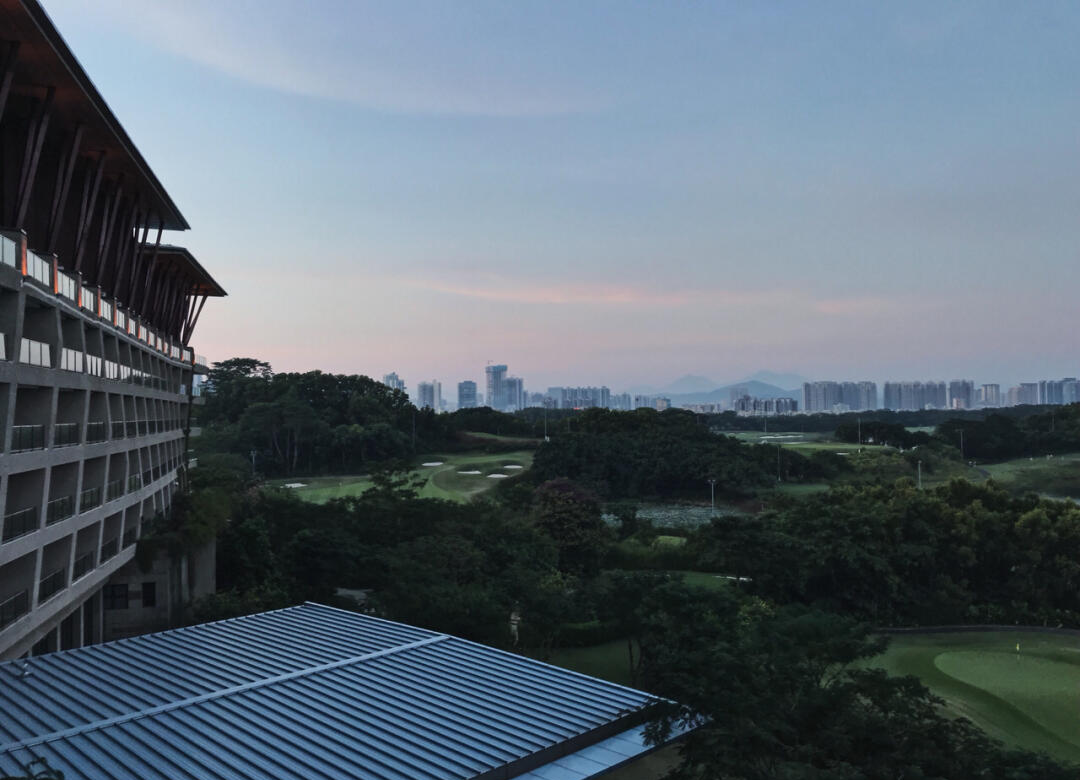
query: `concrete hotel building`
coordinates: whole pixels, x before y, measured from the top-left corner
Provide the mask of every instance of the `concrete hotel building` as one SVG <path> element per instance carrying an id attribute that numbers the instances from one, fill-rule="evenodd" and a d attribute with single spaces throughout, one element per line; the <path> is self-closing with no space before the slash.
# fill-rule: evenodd
<path id="1" fill-rule="evenodd" d="M 0 0 L 0 454 L 0 659 L 76 647 L 102 639 L 102 589 L 133 557 L 135 543 L 153 516 L 168 512 L 185 456 L 194 372 L 205 373 L 205 364 L 187 345 L 206 298 L 225 294 L 187 250 L 161 244 L 162 230 L 185 230 L 189 226 L 36 0 Z"/>

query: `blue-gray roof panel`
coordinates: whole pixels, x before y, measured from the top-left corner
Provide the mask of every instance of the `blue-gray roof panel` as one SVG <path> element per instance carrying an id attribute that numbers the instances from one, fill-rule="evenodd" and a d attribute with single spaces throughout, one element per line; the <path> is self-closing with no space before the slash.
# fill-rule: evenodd
<path id="1" fill-rule="evenodd" d="M 602 730 L 615 731 L 650 700 L 646 694 L 464 640 L 311 604 L 299 607 L 30 659 L 30 675 L 21 676 L 18 662 L 0 665 L 0 770 L 11 771 L 38 754 L 74 778 L 113 780 L 135 776 L 145 779 L 328 780 L 346 777 L 375 780 L 443 780 L 471 778 L 554 749 L 553 759 L 603 738 Z M 581 757 L 578 767 L 597 765 L 595 758 Z M 546 761 L 534 761 L 510 777 Z"/>

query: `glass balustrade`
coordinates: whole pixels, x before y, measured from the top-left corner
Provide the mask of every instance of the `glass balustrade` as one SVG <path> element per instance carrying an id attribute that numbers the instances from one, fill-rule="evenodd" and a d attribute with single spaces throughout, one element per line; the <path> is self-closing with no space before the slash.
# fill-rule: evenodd
<path id="1" fill-rule="evenodd" d="M 26 256 L 26 275 L 43 286 L 51 291 L 52 287 L 52 262 L 49 260 L 31 251 L 27 251 Z"/>
<path id="2" fill-rule="evenodd" d="M 73 565 L 73 580 L 76 580 L 90 572 L 95 566 L 95 555 L 94 551 L 90 551 L 76 558 Z"/>
<path id="3" fill-rule="evenodd" d="M 47 504 L 46 519 L 46 524 L 49 525 L 62 521 L 74 515 L 74 495 L 68 495 L 53 499 Z"/>
<path id="4" fill-rule="evenodd" d="M 43 602 L 57 593 L 66 587 L 66 573 L 64 569 L 57 569 L 52 572 L 41 579 L 39 585 L 39 603 Z"/>
<path id="5" fill-rule="evenodd" d="M 38 508 L 33 506 L 5 514 L 4 519 L 2 542 L 7 542 L 33 532 L 37 530 L 39 525 Z"/>
<path id="6" fill-rule="evenodd" d="M 79 445 L 80 441 L 80 425 L 76 422 L 69 422 L 67 423 L 58 423 L 54 425 L 53 442 L 53 446 L 59 447 Z"/>
<path id="7" fill-rule="evenodd" d="M 27 338 L 22 338 L 20 346 L 20 354 L 19 361 L 26 364 L 47 367 L 51 367 L 51 346 L 45 343 Z"/>
<path id="8" fill-rule="evenodd" d="M 11 452 L 17 452 L 45 449 L 45 425 L 14 425 L 12 429 L 12 437 Z"/>
<path id="9" fill-rule="evenodd" d="M 15 241 L 5 236 L 0 235 L 0 264 L 7 265 L 13 268 L 18 268 L 19 262 L 19 246 Z"/>

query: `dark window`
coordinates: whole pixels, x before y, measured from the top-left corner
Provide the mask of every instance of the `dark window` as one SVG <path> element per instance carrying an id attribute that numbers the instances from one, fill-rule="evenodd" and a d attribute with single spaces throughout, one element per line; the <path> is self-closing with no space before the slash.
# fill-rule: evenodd
<path id="1" fill-rule="evenodd" d="M 107 610 L 120 609 L 127 609 L 129 605 L 128 602 L 128 586 L 125 584 L 114 584 L 112 585 L 106 585 L 103 589 L 104 608 Z"/>
<path id="2" fill-rule="evenodd" d="M 142 585 L 142 604 L 144 608 L 156 606 L 156 582 L 144 582 Z"/>

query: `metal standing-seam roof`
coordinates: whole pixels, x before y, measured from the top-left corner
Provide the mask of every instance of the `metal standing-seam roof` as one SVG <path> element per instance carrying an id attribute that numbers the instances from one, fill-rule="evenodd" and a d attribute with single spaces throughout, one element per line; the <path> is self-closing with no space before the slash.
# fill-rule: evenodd
<path id="1" fill-rule="evenodd" d="M 315 604 L 306 605 L 0 664 L 0 774 L 15 772 L 34 758 L 44 757 L 71 780 L 185 780 L 339 780 L 343 778 L 390 780 L 537 778 L 583 780 L 645 751 L 638 725 L 650 695 L 454 637 Z"/>

